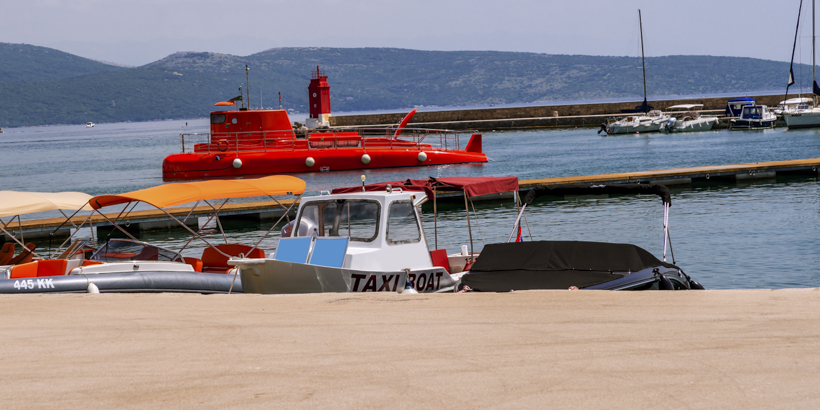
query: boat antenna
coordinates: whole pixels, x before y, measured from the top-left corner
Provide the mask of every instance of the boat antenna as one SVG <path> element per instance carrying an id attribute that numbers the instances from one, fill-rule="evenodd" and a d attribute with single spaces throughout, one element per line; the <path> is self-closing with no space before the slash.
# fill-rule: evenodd
<path id="1" fill-rule="evenodd" d="M 797 24 L 795 32 L 795 37 L 794 39 L 792 55 L 790 63 L 789 78 L 786 89 L 786 92 L 784 97 L 784 101 L 788 99 L 788 91 L 790 86 L 795 84 L 793 69 L 793 62 L 796 48 L 796 44 L 798 39 L 799 28 L 799 24 L 802 11 L 802 0 L 800 2 L 798 14 Z"/>
<path id="2" fill-rule="evenodd" d="M 243 109 L 244 109 L 244 102 L 243 91 L 241 86 L 238 87 L 240 95 L 241 106 L 240 110 Z"/>
<path id="3" fill-rule="evenodd" d="M 644 99 L 643 106 L 644 112 L 648 112 L 647 94 L 646 81 L 645 58 L 644 51 L 644 46 L 642 28 L 641 10 L 638 8 L 639 16 L 639 22 L 641 45 L 642 60 L 643 78 Z"/>
<path id="4" fill-rule="evenodd" d="M 280 110 L 282 109 L 281 102 L 282 101 L 281 98 L 281 92 L 278 92 L 279 100 L 279 105 L 278 109 Z"/>
<path id="5" fill-rule="evenodd" d="M 246 91 L 248 98 L 248 103 L 249 101 L 248 108 L 249 110 L 250 108 L 250 101 L 249 82 L 249 68 L 247 64 L 245 65 L 246 77 Z"/>

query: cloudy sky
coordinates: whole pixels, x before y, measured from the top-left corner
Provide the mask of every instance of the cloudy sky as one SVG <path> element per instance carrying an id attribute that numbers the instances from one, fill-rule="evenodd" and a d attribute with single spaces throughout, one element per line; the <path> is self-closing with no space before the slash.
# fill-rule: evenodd
<path id="1" fill-rule="evenodd" d="M 639 56 L 637 9 L 642 9 L 647 56 L 677 55 L 710 55 L 751 57 L 789 61 L 799 0 L 746 0 L 742 2 L 722 0 L 427 0 L 404 1 L 386 0 L 220 0 L 0 0 L 3 18 L 0 27 L 0 41 L 52 47 L 85 57 L 127 65 L 143 65 L 178 51 L 205 51 L 245 55 L 276 47 L 394 47 L 427 50 L 493 50 L 534 52 L 538 53 Z M 809 62 L 810 21 L 807 17 L 804 32 L 802 62 Z"/>

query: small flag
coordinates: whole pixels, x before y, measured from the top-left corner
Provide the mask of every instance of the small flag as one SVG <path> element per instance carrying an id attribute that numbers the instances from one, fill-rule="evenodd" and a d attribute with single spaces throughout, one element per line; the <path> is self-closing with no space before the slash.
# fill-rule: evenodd
<path id="1" fill-rule="evenodd" d="M 236 97 L 235 97 L 227 101 L 242 101 L 243 99 L 241 95 Z"/>
<path id="2" fill-rule="evenodd" d="M 523 242 L 522 234 L 522 230 L 520 225 L 519 224 L 518 230 L 518 234 L 515 242 Z"/>

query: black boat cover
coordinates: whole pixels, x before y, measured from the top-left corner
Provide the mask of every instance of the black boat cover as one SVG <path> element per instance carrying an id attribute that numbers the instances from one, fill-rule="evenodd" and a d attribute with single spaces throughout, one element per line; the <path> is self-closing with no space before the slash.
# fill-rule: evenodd
<path id="1" fill-rule="evenodd" d="M 589 195 L 624 194 L 651 194 L 660 196 L 663 202 L 671 205 L 671 194 L 669 190 L 665 185 L 658 184 L 568 184 L 566 185 L 537 186 L 530 190 L 524 199 L 524 203 L 528 205 L 532 203 L 535 199 L 541 196 Z"/>
<path id="2" fill-rule="evenodd" d="M 462 276 L 462 284 L 479 291 L 504 292 L 514 290 L 545 289 L 566 289 L 572 286 L 583 288 L 611 281 L 648 268 L 661 267 L 677 268 L 675 266 L 661 261 L 644 249 L 631 244 L 571 241 L 536 241 L 490 244 L 485 246 L 468 274 Z"/>

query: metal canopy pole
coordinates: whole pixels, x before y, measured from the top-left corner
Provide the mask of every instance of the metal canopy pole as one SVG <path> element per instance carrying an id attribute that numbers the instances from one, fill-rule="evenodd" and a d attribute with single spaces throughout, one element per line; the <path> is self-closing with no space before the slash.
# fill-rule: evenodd
<path id="1" fill-rule="evenodd" d="M 434 185 L 433 190 L 433 197 L 434 203 L 433 201 L 434 209 L 434 238 L 435 244 L 434 248 L 438 250 L 437 239 L 437 202 L 436 185 Z"/>
<path id="2" fill-rule="evenodd" d="M 473 246 L 473 241 L 471 229 L 470 215 L 466 191 L 464 191 L 464 195 L 465 209 L 467 213 L 468 228 L 470 243 L 470 262 L 474 261 L 473 260 L 473 255 L 474 251 Z"/>
<path id="3" fill-rule="evenodd" d="M 521 218 L 524 213 L 527 204 L 523 204 L 519 212 L 515 222 L 513 226 L 513 228 L 508 238 L 508 243 L 511 241 L 513 236 L 515 232 L 516 227 L 519 225 L 520 221 Z"/>

